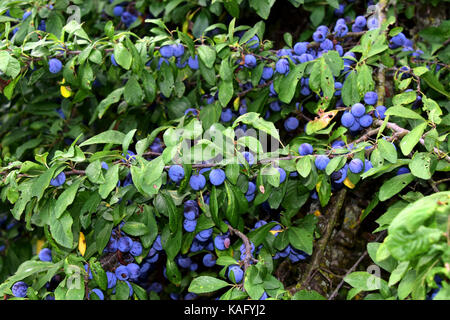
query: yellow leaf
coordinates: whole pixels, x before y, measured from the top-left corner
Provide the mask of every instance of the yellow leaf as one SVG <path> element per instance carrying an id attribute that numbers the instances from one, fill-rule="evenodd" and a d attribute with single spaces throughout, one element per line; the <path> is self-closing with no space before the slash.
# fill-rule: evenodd
<path id="1" fill-rule="evenodd" d="M 71 96 L 72 95 L 72 91 L 70 87 L 68 86 L 61 86 L 60 89 L 61 95 L 65 98 L 67 98 Z M 61 83 L 62 84 L 66 83 L 65 82 L 65 79 L 63 79 Z"/>
<path id="2" fill-rule="evenodd" d="M 183 33 L 187 33 L 188 31 L 189 21 L 187 20 L 185 20 L 182 26 L 182 31 Z"/>
<path id="3" fill-rule="evenodd" d="M 276 233 L 279 233 L 285 231 L 283 230 L 269 230 L 269 232 L 273 234 L 275 236 Z"/>
<path id="4" fill-rule="evenodd" d="M 65 98 L 71 97 L 72 93 L 69 87 L 67 87 L 61 86 L 60 91 L 61 91 L 61 95 Z"/>
<path id="5" fill-rule="evenodd" d="M 348 176 L 344 181 L 344 183 L 343 181 L 344 185 L 345 185 L 349 188 L 352 189 L 356 186 L 349 180 Z"/>
<path id="6" fill-rule="evenodd" d="M 78 248 L 82 256 L 84 256 L 86 249 L 86 240 L 84 234 L 81 232 L 80 231 L 79 240 Z"/>
<path id="7" fill-rule="evenodd" d="M 44 245 L 45 241 L 43 240 L 37 240 L 36 245 L 36 250 L 38 255 L 39 253 L 42 249 Z"/>
<path id="8" fill-rule="evenodd" d="M 313 120 L 308 122 L 306 129 L 306 134 L 311 134 L 316 132 L 328 126 L 328 125 L 336 115 L 339 111 L 337 110 L 331 110 L 333 111 L 325 112 L 319 112 L 319 116 L 317 117 Z"/>
<path id="9" fill-rule="evenodd" d="M 235 112 L 236 111 L 238 111 L 240 102 L 240 97 L 238 97 L 234 100 L 233 104 Z"/>
<path id="10" fill-rule="evenodd" d="M 321 181 L 319 181 L 316 185 L 316 191 L 319 192 L 321 184 Z"/>

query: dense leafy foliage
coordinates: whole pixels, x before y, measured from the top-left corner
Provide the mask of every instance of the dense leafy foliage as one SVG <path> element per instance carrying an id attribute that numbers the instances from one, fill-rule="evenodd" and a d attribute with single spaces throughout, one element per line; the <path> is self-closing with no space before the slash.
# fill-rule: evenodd
<path id="1" fill-rule="evenodd" d="M 450 299 L 450 193 L 446 191 L 449 171 L 450 24 L 444 15 L 431 26 L 418 26 L 418 11 L 444 5 L 445 1 L 400 1 L 395 9 L 385 1 L 287 1 L 264 0 L 74 1 L 4 1 L 0 5 L 0 100 L 1 191 L 0 232 L 0 295 L 13 299 L 236 299 L 333 299 L 338 296 L 349 299 Z M 377 268 L 378 274 L 347 267 L 335 292 L 313 285 L 315 275 L 327 273 L 337 259 L 330 247 L 343 210 L 343 226 L 351 230 L 369 221 L 371 237 L 362 245 Z M 277 4 L 303 13 L 302 32 L 285 32 L 281 40 L 268 38 L 276 33 L 268 28 L 276 17 Z M 363 210 L 358 210 L 352 222 L 346 205 L 362 197 Z M 344 282 L 352 288 L 344 291 Z"/>

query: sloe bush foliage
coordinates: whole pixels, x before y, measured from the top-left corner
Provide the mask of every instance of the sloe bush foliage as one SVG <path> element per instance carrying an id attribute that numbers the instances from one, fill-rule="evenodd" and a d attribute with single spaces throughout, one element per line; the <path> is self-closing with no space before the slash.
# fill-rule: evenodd
<path id="1" fill-rule="evenodd" d="M 450 299 L 450 191 L 446 191 L 449 180 L 450 23 L 444 9 L 449 1 L 381 1 L 169 0 L 109 1 L 53 0 L 18 1 L 6 0 L 0 2 L 0 188 L 0 295 L 6 299 L 58 300 L 71 299 L 182 299 Z"/>

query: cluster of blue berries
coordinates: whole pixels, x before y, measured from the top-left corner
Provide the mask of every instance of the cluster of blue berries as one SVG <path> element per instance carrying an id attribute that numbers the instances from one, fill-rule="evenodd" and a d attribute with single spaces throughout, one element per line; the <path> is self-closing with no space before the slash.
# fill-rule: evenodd
<path id="1" fill-rule="evenodd" d="M 350 111 L 345 111 L 341 118 L 341 123 L 344 127 L 349 128 L 351 133 L 356 133 L 362 130 L 371 126 L 373 122 L 373 117 L 367 111 L 365 106 L 361 103 L 356 103 L 351 107 Z M 378 102 L 378 97 L 377 93 L 373 91 L 370 91 L 365 94 L 364 98 L 364 102 L 368 105 L 374 105 Z M 377 106 L 373 113 L 376 118 L 380 119 L 384 119 L 386 110 L 387 110 L 385 106 Z"/>
<path id="2" fill-rule="evenodd" d="M 192 175 L 190 178 L 189 183 L 193 190 L 200 190 L 204 188 L 206 184 L 206 179 L 202 173 L 209 172 L 209 180 L 211 184 L 215 186 L 219 186 L 223 184 L 226 177 L 225 173 L 222 169 L 218 168 L 213 169 L 209 168 L 205 168 L 200 170 L 198 174 Z M 169 168 L 168 173 L 169 177 L 173 182 L 178 183 L 182 181 L 185 177 L 185 173 L 184 168 L 180 165 L 173 165 Z"/>
<path id="3" fill-rule="evenodd" d="M 121 22 L 124 24 L 126 28 L 128 28 L 137 20 L 138 16 L 129 11 L 126 10 L 125 6 L 128 5 L 128 2 L 121 3 L 123 4 L 118 5 L 113 8 L 113 12 L 114 16 L 119 17 L 121 18 Z"/>
<path id="4" fill-rule="evenodd" d="M 291 245 L 287 245 L 283 250 L 276 252 L 272 259 L 284 258 L 288 257 L 291 262 L 294 263 L 306 260 L 310 256 L 302 250 L 295 249 Z M 268 232 L 273 233 L 274 237 L 278 237 L 280 232 L 283 232 L 281 225 L 278 224 L 271 228 L 272 229 Z M 267 222 L 263 220 L 260 220 L 255 223 L 253 230 L 255 230 L 267 224 Z M 255 253 L 259 253 L 259 252 L 264 245 L 259 245 Z M 242 254 L 242 246 L 241 249 L 241 258 L 243 257 Z M 271 222 L 276 222 L 275 220 Z M 253 250 L 253 245 L 252 248 Z"/>
<path id="5" fill-rule="evenodd" d="M 342 187 L 342 184 L 347 177 L 348 170 L 355 174 L 359 174 L 363 172 L 366 172 L 374 167 L 370 161 L 371 160 L 366 159 L 363 161 L 358 158 L 354 158 L 348 163 L 347 163 L 341 168 L 333 172 L 330 176 L 333 183 L 331 187 L 337 188 Z M 331 159 L 326 155 L 320 154 L 315 156 L 314 164 L 317 169 L 324 172 Z M 299 148 L 299 154 L 303 156 L 313 154 L 313 147 L 308 143 L 302 143 Z M 339 149 L 346 148 L 348 152 L 352 152 L 353 144 L 350 144 L 346 147 L 345 143 L 341 140 L 336 140 L 331 145 L 332 149 Z M 313 191 L 313 198 L 317 198 L 317 194 Z"/>
<path id="6" fill-rule="evenodd" d="M 183 223 L 184 230 L 188 232 L 194 232 L 196 228 L 197 223 L 197 219 L 199 215 L 199 208 L 196 201 L 194 200 L 187 200 L 184 204 L 184 215 L 185 219 Z"/>
<path id="7" fill-rule="evenodd" d="M 129 296 L 133 296 L 133 289 L 129 281 L 137 282 L 142 273 L 141 267 L 135 262 L 135 258 L 142 255 L 143 251 L 142 245 L 139 240 L 134 240 L 128 236 L 118 228 L 113 228 L 109 241 L 103 252 L 109 256 L 113 256 L 117 257 L 117 264 L 108 267 L 112 269 L 106 271 L 107 281 L 107 289 L 112 289 L 112 293 L 114 294 L 116 285 L 118 280 L 126 282 L 129 287 Z M 98 287 L 92 290 L 100 300 L 104 300 L 104 294 Z M 86 263 L 85 269 L 89 274 L 89 279 L 92 279 L 92 273 L 87 264 Z M 155 239 L 154 247 L 157 246 Z M 121 228 L 124 224 L 123 222 L 120 225 Z"/>
<path id="8" fill-rule="evenodd" d="M 38 30 L 46 32 L 46 23 L 45 19 L 41 19 L 38 24 L 37 29 Z M 24 22 L 32 15 L 32 11 L 30 10 L 28 10 L 24 12 L 22 16 L 22 21 Z M 14 35 L 19 31 L 19 27 L 14 27 L 12 31 L 13 35 Z M 48 4 L 44 6 L 51 11 L 53 9 L 53 5 L 52 4 Z M 5 12 L 5 16 L 11 17 L 10 16 L 10 10 L 8 10 Z"/>
<path id="9" fill-rule="evenodd" d="M 416 58 L 420 57 L 424 52 L 423 51 L 419 49 L 415 50 L 413 48 L 413 42 L 409 39 L 407 38 L 403 32 L 401 32 L 391 38 L 390 41 L 389 45 L 391 49 L 403 48 L 402 49 L 402 51 L 406 52 L 410 52 L 410 55 Z"/>

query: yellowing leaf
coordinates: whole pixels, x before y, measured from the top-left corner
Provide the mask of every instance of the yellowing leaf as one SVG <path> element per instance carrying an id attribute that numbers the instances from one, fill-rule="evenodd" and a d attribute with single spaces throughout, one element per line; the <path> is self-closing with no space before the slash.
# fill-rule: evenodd
<path id="1" fill-rule="evenodd" d="M 84 256 L 86 249 L 86 240 L 84 234 L 81 232 L 80 231 L 79 240 L 78 248 L 82 256 Z"/>
<path id="2" fill-rule="evenodd" d="M 319 181 L 316 185 L 316 191 L 319 192 L 321 184 L 321 181 Z"/>
<path id="3" fill-rule="evenodd" d="M 307 126 L 306 127 L 306 132 L 309 136 L 310 135 L 328 126 L 329 124 L 333 119 L 339 111 L 337 110 L 332 110 L 332 111 L 321 113 L 319 113 L 319 117 L 317 117 L 313 120 L 308 122 Z"/>
<path id="4" fill-rule="evenodd" d="M 237 97 L 233 102 L 234 110 L 237 111 L 238 111 L 240 102 L 240 97 Z"/>
<path id="5" fill-rule="evenodd" d="M 343 181 L 344 185 L 345 185 L 349 188 L 352 189 L 356 186 L 349 180 L 348 176 L 344 181 L 344 183 Z"/>
<path id="6" fill-rule="evenodd" d="M 285 231 L 283 230 L 269 230 L 269 232 L 273 234 L 275 236 L 276 233 L 279 233 Z"/>
<path id="7" fill-rule="evenodd" d="M 36 245 L 36 251 L 38 255 L 39 253 L 42 249 L 44 245 L 45 241 L 43 240 L 37 240 Z"/>
<path id="8" fill-rule="evenodd" d="M 188 32 L 189 22 L 188 20 L 185 20 L 182 26 L 182 32 L 186 34 Z"/>
<path id="9" fill-rule="evenodd" d="M 68 86 L 61 86 L 60 89 L 61 95 L 65 98 L 67 98 L 71 96 L 72 95 L 72 91 L 70 87 Z M 65 82 L 65 79 L 63 79 L 61 83 L 62 84 L 66 83 Z"/>

